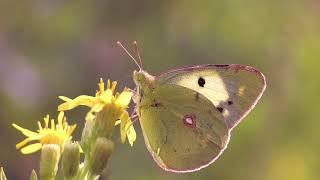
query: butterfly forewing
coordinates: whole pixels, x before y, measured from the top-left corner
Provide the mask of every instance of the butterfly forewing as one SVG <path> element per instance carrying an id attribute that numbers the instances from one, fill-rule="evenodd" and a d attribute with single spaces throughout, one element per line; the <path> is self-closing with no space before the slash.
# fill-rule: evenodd
<path id="1" fill-rule="evenodd" d="M 230 65 L 201 65 L 177 69 L 169 71 L 160 75 L 156 78 L 159 82 L 173 84 L 189 88 L 195 91 L 209 99 L 223 116 L 229 129 L 234 128 L 249 111 L 253 108 L 265 89 L 266 85 L 266 82 L 263 74 L 254 68 L 247 66 L 234 64 Z"/>
<path id="2" fill-rule="evenodd" d="M 194 90 L 173 84 L 155 82 L 153 89 L 150 93 L 144 94 L 140 106 L 140 112 L 141 114 L 140 121 L 147 147 L 160 167 L 173 172 L 187 172 L 194 171 L 206 166 L 215 160 L 222 152 L 225 148 L 229 140 L 229 130 L 222 115 L 208 99 Z"/>

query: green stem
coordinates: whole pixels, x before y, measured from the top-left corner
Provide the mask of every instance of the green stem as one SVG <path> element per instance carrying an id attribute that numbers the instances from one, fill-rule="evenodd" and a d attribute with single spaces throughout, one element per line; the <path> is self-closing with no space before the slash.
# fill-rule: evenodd
<path id="1" fill-rule="evenodd" d="M 86 157 L 84 161 L 83 166 L 80 170 L 78 176 L 77 175 L 75 179 L 82 180 L 86 180 L 87 175 L 89 171 L 89 165 L 87 157 Z"/>

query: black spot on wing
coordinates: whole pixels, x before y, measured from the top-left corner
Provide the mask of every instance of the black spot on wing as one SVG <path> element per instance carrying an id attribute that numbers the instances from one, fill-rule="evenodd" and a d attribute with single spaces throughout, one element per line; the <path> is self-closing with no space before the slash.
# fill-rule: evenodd
<path id="1" fill-rule="evenodd" d="M 175 152 L 177 152 L 177 150 L 175 149 L 172 150 Z"/>
<path id="2" fill-rule="evenodd" d="M 228 103 L 228 105 L 232 105 L 233 103 L 234 102 L 230 100 L 226 103 Z"/>
<path id="3" fill-rule="evenodd" d="M 206 83 L 204 78 L 203 77 L 199 77 L 198 81 L 198 85 L 201 87 L 204 87 L 205 83 Z"/>
<path id="4" fill-rule="evenodd" d="M 221 114 L 223 112 L 223 108 L 221 107 L 217 107 L 217 109 Z"/>
<path id="5" fill-rule="evenodd" d="M 154 101 L 152 105 L 151 103 L 151 107 L 156 107 L 156 108 L 164 106 L 162 105 L 163 104 L 155 100 Z"/>

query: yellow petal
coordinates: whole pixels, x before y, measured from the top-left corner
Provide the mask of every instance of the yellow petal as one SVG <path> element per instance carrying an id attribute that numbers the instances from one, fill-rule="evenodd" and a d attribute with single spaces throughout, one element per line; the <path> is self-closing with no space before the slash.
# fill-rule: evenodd
<path id="1" fill-rule="evenodd" d="M 129 117 L 129 113 L 126 111 L 124 111 L 120 116 L 119 120 L 120 118 L 121 122 L 122 123 L 126 124 L 128 121 Z"/>
<path id="2" fill-rule="evenodd" d="M 121 120 L 117 120 L 115 123 L 115 126 L 119 125 L 120 123 L 121 125 Z"/>
<path id="3" fill-rule="evenodd" d="M 55 124 L 54 119 L 51 119 L 51 129 L 54 130 L 55 128 Z"/>
<path id="4" fill-rule="evenodd" d="M 129 116 L 128 112 L 125 111 L 121 116 L 120 118 L 121 120 L 121 124 L 120 128 L 121 134 L 121 140 L 123 144 L 125 141 L 126 136 L 127 138 L 129 143 L 132 147 L 136 139 L 136 133 L 131 120 Z M 124 133 L 126 134 L 123 134 Z"/>
<path id="5" fill-rule="evenodd" d="M 111 87 L 111 91 L 114 92 L 117 84 L 117 81 L 113 81 Z"/>
<path id="6" fill-rule="evenodd" d="M 126 137 L 127 134 L 125 128 L 126 130 L 126 126 L 121 124 L 120 126 L 120 130 L 121 142 L 124 143 L 125 143 Z"/>
<path id="7" fill-rule="evenodd" d="M 95 104 L 95 100 L 96 98 L 91 96 L 83 95 L 76 97 L 75 99 L 66 101 L 66 102 L 59 105 L 58 107 L 58 111 L 62 111 L 69 110 L 81 105 L 91 107 Z"/>
<path id="8" fill-rule="evenodd" d="M 69 135 L 71 135 L 75 129 L 77 125 L 75 124 L 71 126 L 70 125 L 68 130 L 67 133 Z"/>
<path id="9" fill-rule="evenodd" d="M 104 104 L 100 103 L 95 104 L 93 107 L 92 107 L 90 111 L 93 112 L 100 112 L 104 106 Z"/>
<path id="10" fill-rule="evenodd" d="M 58 120 L 57 118 L 59 127 L 62 127 L 62 123 L 64 115 L 64 113 L 65 112 L 61 111 L 58 116 Z"/>
<path id="11" fill-rule="evenodd" d="M 37 121 L 38 127 L 38 129 L 39 127 L 38 132 L 41 131 L 43 130 L 41 129 L 43 129 L 41 124 L 40 121 Z"/>
<path id="12" fill-rule="evenodd" d="M 111 85 L 110 80 L 109 78 L 107 81 L 107 89 L 110 89 Z"/>
<path id="13" fill-rule="evenodd" d="M 128 127 L 130 128 L 127 130 L 127 135 L 128 141 L 131 146 L 133 146 L 134 141 L 135 143 L 136 137 L 136 133 L 134 128 L 132 124 Z"/>
<path id="14" fill-rule="evenodd" d="M 22 154 L 30 154 L 35 152 L 41 149 L 42 146 L 41 143 L 35 143 L 30 145 L 29 145 L 21 149 Z"/>
<path id="15" fill-rule="evenodd" d="M 72 101 L 72 99 L 64 96 L 59 96 L 59 100 L 60 99 L 67 102 L 68 101 Z"/>
<path id="16" fill-rule="evenodd" d="M 49 115 L 45 116 L 47 117 L 44 117 L 45 124 L 45 128 L 47 128 L 49 123 Z"/>
<path id="17" fill-rule="evenodd" d="M 81 146 L 80 145 L 79 143 L 79 151 L 80 153 L 84 153 L 84 152 Z"/>
<path id="18" fill-rule="evenodd" d="M 109 89 L 106 90 L 106 91 L 102 93 L 99 97 L 103 102 L 107 104 L 111 103 L 112 99 L 112 91 Z"/>
<path id="19" fill-rule="evenodd" d="M 99 92 L 102 93 L 104 92 L 104 82 L 102 78 L 100 78 L 100 81 L 98 85 L 99 87 Z"/>
<path id="20" fill-rule="evenodd" d="M 131 100 L 132 93 L 129 91 L 126 90 L 122 92 L 117 98 L 115 102 L 115 104 L 119 105 L 121 107 L 127 107 Z"/>
<path id="21" fill-rule="evenodd" d="M 31 141 L 33 140 L 31 138 L 27 138 L 17 144 L 16 145 L 16 149 L 19 149 L 26 144 Z"/>
<path id="22" fill-rule="evenodd" d="M 130 120 L 128 112 L 125 111 L 120 117 L 121 125 L 120 123 L 120 128 L 121 142 L 124 143 L 126 139 L 127 131 L 126 133 L 127 127 L 128 122 L 130 122 Z"/>
<path id="23" fill-rule="evenodd" d="M 27 129 L 21 127 L 13 123 L 12 126 L 24 134 L 25 136 L 30 137 L 38 135 L 38 134 L 34 132 Z"/>

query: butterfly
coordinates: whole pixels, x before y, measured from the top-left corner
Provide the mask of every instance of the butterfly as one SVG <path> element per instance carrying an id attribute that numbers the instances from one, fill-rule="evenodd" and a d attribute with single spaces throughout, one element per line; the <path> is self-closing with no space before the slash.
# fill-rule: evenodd
<path id="1" fill-rule="evenodd" d="M 139 118 L 146 146 L 156 163 L 164 170 L 179 173 L 194 172 L 206 167 L 212 163 L 221 155 L 228 145 L 230 138 L 230 133 L 255 106 L 262 95 L 266 87 L 266 80 L 264 75 L 255 68 L 248 66 L 236 64 L 214 64 L 198 65 L 173 69 L 156 76 L 151 75 L 142 69 L 142 64 L 140 55 L 136 44 L 136 53 L 140 61 L 136 61 L 119 41 L 118 43 L 138 66 L 141 70 L 133 72 L 133 79 L 136 85 L 133 98 L 136 105 L 135 110 Z"/>

